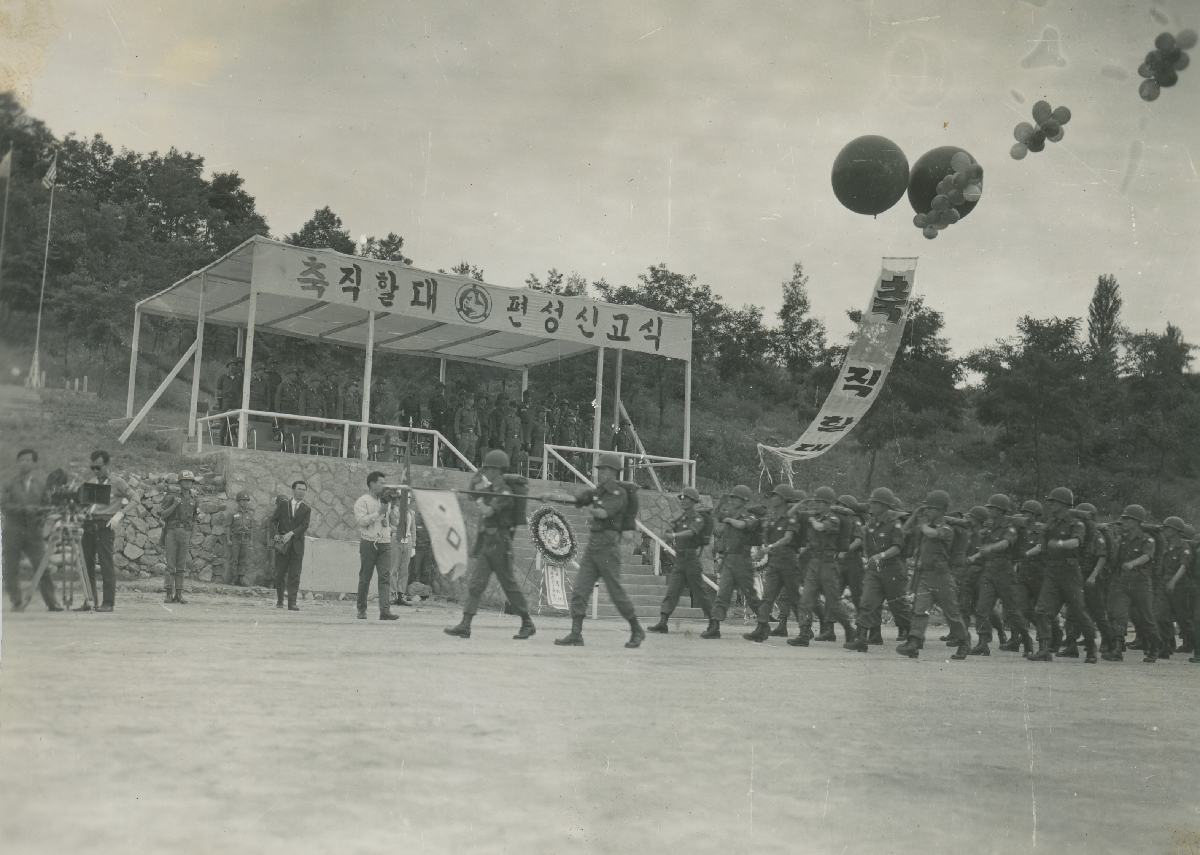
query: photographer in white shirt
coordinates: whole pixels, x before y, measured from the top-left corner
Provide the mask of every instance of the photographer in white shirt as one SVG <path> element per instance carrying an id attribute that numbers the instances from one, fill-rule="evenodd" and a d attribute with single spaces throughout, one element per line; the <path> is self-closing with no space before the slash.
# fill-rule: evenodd
<path id="1" fill-rule="evenodd" d="M 357 596 L 357 619 L 366 619 L 367 599 L 372 575 L 378 573 L 378 598 L 380 610 L 380 620 L 395 620 L 399 617 L 390 611 L 391 589 L 391 565 L 392 531 L 400 524 L 398 505 L 383 495 L 385 474 L 374 470 L 367 477 L 368 492 L 358 498 L 353 508 L 360 538 L 360 569 Z"/>

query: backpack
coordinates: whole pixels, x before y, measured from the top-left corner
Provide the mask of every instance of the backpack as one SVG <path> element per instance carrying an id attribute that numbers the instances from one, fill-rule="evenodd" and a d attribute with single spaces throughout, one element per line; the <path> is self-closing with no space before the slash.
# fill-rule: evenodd
<path id="1" fill-rule="evenodd" d="M 639 505 L 638 492 L 640 488 L 636 483 L 624 481 L 614 481 L 615 484 L 625 490 L 627 499 L 625 508 L 620 517 L 618 530 L 622 532 L 635 530 L 638 517 Z"/>
<path id="2" fill-rule="evenodd" d="M 512 473 L 506 473 L 503 477 L 506 485 L 513 493 L 513 519 L 516 526 L 527 525 L 528 479 L 518 474 Z"/>
<path id="3" fill-rule="evenodd" d="M 834 509 L 834 513 L 841 519 L 841 525 L 838 532 L 837 547 L 837 552 L 848 552 L 850 545 L 855 537 L 855 524 L 858 519 L 856 514 L 848 510 L 844 510 Z"/>
<path id="4" fill-rule="evenodd" d="M 711 510 L 700 510 L 699 512 L 703 521 L 703 525 L 699 538 L 701 546 L 707 546 L 712 542 L 715 526 L 715 519 Z"/>

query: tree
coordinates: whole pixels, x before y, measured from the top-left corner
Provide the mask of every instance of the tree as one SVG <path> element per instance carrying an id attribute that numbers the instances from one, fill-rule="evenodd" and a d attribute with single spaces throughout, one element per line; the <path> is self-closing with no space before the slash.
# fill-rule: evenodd
<path id="1" fill-rule="evenodd" d="M 547 272 L 546 281 L 542 282 L 536 274 L 531 274 L 525 281 L 526 286 L 532 290 L 563 296 L 586 296 L 588 289 L 587 279 L 574 271 L 565 277 L 554 267 Z"/>
<path id="2" fill-rule="evenodd" d="M 481 268 L 471 265 L 465 261 L 452 267 L 450 272 L 461 275 L 469 276 L 477 281 L 484 281 L 484 274 Z"/>
<path id="3" fill-rule="evenodd" d="M 1116 278 L 1108 273 L 1099 276 L 1088 310 L 1088 358 L 1102 373 L 1115 375 L 1117 368 L 1118 346 L 1125 332 L 1120 321 L 1120 313 L 1123 303 Z"/>
<path id="4" fill-rule="evenodd" d="M 820 320 L 811 316 L 811 306 L 807 290 L 808 276 L 804 273 L 802 263 L 797 262 L 793 266 L 792 278 L 782 283 L 783 297 L 782 305 L 777 314 L 780 324 L 771 336 L 771 351 L 776 360 L 795 377 L 810 370 L 820 362 L 826 346 L 826 329 Z"/>
<path id="5" fill-rule="evenodd" d="M 372 236 L 366 239 L 359 254 L 363 257 L 386 261 L 393 261 L 405 264 L 412 264 L 412 260 L 404 255 L 402 251 L 404 238 L 390 231 L 385 238 L 379 239 Z"/>
<path id="6" fill-rule="evenodd" d="M 355 254 L 356 244 L 347 230 L 343 229 L 342 220 L 327 206 L 315 211 L 313 217 L 302 226 L 300 230 L 285 237 L 285 242 L 297 246 L 318 249 L 329 249 L 348 254 Z"/>

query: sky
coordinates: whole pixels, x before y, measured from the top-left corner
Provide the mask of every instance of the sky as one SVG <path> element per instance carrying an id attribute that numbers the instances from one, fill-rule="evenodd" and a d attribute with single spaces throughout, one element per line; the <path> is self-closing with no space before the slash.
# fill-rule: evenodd
<path id="1" fill-rule="evenodd" d="M 660 261 L 709 285 L 733 306 L 755 302 L 773 316 L 794 261 L 805 266 L 814 310 L 838 341 L 851 329 L 844 311 L 863 306 L 884 256 L 919 256 L 915 289 L 946 315 L 946 333 L 959 354 L 1012 333 L 1019 316 L 1083 316 L 1098 274 L 1113 273 L 1121 284 L 1128 328 L 1161 330 L 1171 320 L 1200 343 L 1200 292 L 1194 281 L 1200 230 L 1200 58 L 1153 104 L 1138 98 L 1136 68 L 1160 31 L 1200 26 L 1200 3 L 1100 0 L 872 0 L 782 3 L 580 2 L 159 2 L 6 0 L 8 41 L 0 55 L 0 81 L 56 133 L 103 134 L 112 144 L 141 151 L 185 149 L 205 157 L 207 169 L 240 173 L 276 237 L 298 229 L 318 207 L 330 205 L 354 236 L 399 233 L 416 265 L 433 269 L 468 260 L 494 284 L 516 286 L 551 267 L 622 285 Z M 861 134 L 881 134 L 899 145 L 911 163 L 937 145 L 961 145 L 985 167 L 983 198 L 971 215 L 930 241 L 921 236 L 906 198 L 876 218 L 851 213 L 834 198 L 829 173 L 840 148 Z M 1073 112 L 1062 142 L 1017 162 L 1009 157 L 1013 129 L 1042 97 Z"/>

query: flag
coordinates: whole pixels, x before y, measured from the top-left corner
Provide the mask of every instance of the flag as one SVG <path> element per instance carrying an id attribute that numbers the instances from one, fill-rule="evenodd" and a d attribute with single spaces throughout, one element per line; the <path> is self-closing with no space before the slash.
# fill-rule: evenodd
<path id="1" fill-rule="evenodd" d="M 465 574 L 469 557 L 467 531 L 455 493 L 447 490 L 414 489 L 413 496 L 429 534 L 435 560 L 441 573 L 453 581 Z"/>
<path id="2" fill-rule="evenodd" d="M 12 150 L 11 147 L 0 162 L 0 178 L 10 179 L 11 175 L 11 170 Z"/>
<path id="3" fill-rule="evenodd" d="M 50 168 L 42 180 L 43 185 L 48 189 L 52 189 L 55 185 L 56 173 L 57 154 L 56 154 Z"/>

